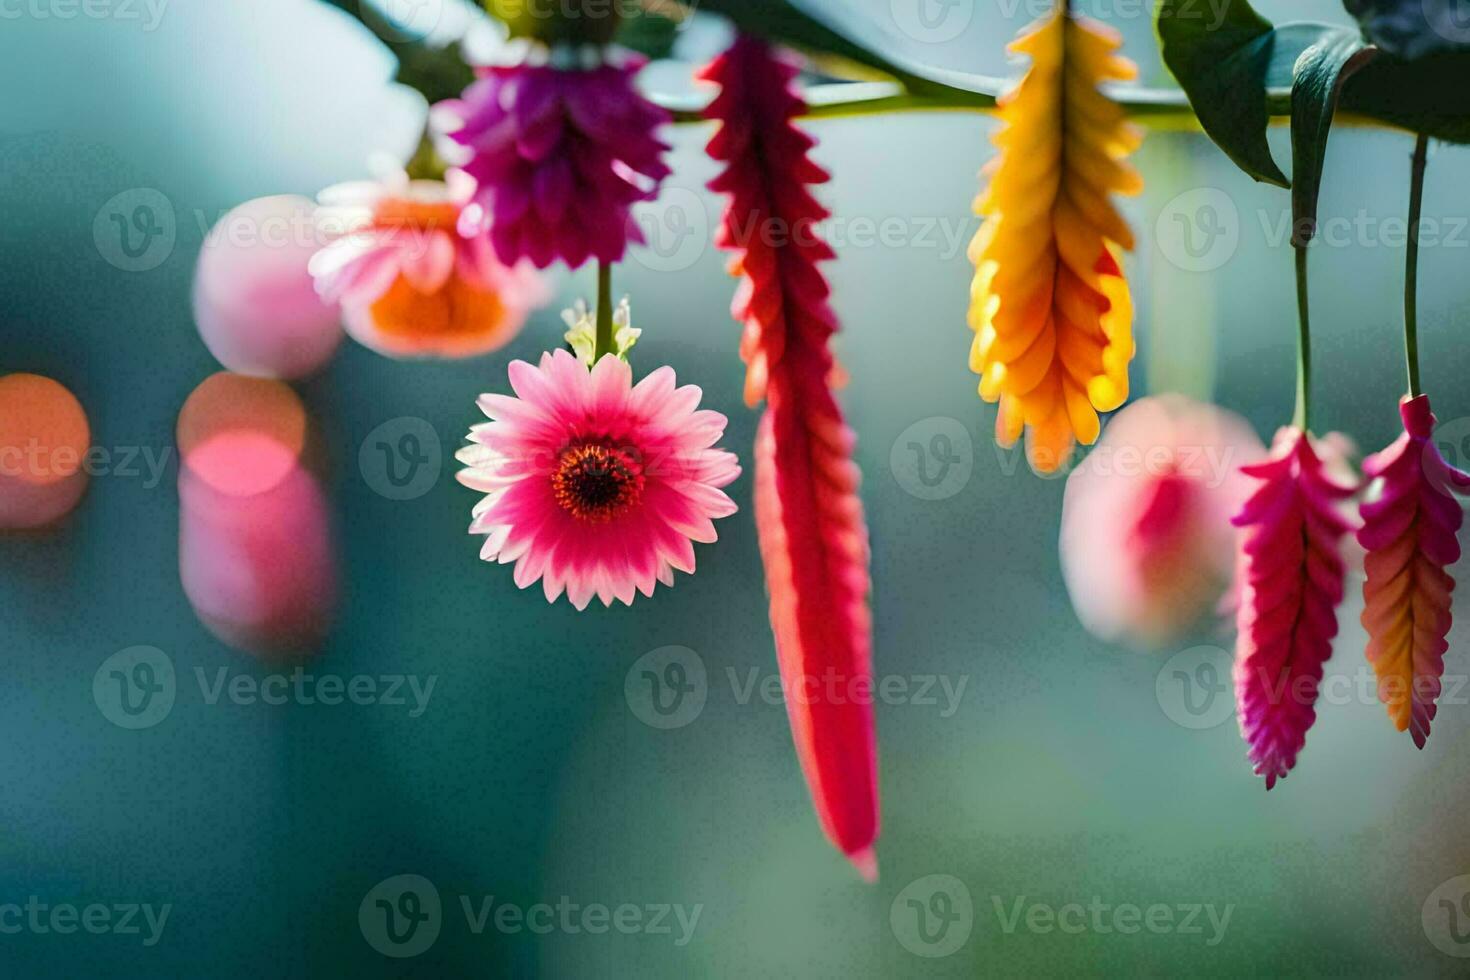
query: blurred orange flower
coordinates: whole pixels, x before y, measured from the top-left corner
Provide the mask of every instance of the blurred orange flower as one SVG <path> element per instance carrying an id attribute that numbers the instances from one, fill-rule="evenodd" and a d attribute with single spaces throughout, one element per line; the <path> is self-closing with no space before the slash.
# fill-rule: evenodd
<path id="1" fill-rule="evenodd" d="M 326 233 L 340 235 L 313 258 L 310 269 L 323 296 L 342 305 L 347 332 L 363 344 L 390 356 L 465 357 L 501 348 L 518 333 L 529 311 L 546 300 L 547 289 L 530 266 L 507 267 L 498 260 L 484 231 L 465 233 L 466 227 L 477 222 L 478 205 L 466 204 L 474 185 L 461 172 L 451 170 L 445 182 L 408 179 L 400 173 L 383 182 L 352 182 L 323 191 L 318 217 Z"/>

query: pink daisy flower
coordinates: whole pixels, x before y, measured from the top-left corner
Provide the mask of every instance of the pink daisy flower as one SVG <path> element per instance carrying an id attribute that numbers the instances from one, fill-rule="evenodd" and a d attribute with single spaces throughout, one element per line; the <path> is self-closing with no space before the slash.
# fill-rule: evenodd
<path id="1" fill-rule="evenodd" d="M 503 347 L 519 332 L 530 310 L 543 303 L 549 294 L 537 274 L 527 265 L 508 267 L 499 261 L 484 234 L 465 235 L 459 230 L 462 216 L 479 210 L 469 202 L 475 183 L 461 172 L 451 170 L 444 181 L 412 180 L 400 171 L 383 181 L 363 181 L 340 184 L 321 192 L 317 221 L 324 234 L 338 236 L 313 257 L 309 267 L 319 293 L 328 301 L 341 303 L 347 332 L 366 346 L 390 356 L 467 357 Z"/>
<path id="2" fill-rule="evenodd" d="M 481 559 L 515 564 L 514 582 L 523 589 L 540 579 L 549 602 L 566 592 L 575 608 L 584 609 L 594 595 L 609 606 L 614 598 L 631 605 L 636 590 L 650 597 L 657 582 L 673 585 L 673 570 L 695 571 L 694 542 L 715 542 L 713 520 L 734 514 L 737 505 L 721 490 L 741 473 L 735 455 L 714 447 L 727 426 L 724 414 L 697 408 L 702 392 L 697 386 L 676 387 L 674 370 L 662 366 L 633 386 L 630 366 L 614 354 L 604 355 L 591 370 L 564 349 L 542 355 L 539 365 L 514 360 L 507 373 L 515 395 L 483 394 L 477 403 L 492 421 L 474 426 L 457 458 L 467 466 L 457 475 L 462 484 L 487 494 L 474 509 L 470 533 L 486 535 Z"/>

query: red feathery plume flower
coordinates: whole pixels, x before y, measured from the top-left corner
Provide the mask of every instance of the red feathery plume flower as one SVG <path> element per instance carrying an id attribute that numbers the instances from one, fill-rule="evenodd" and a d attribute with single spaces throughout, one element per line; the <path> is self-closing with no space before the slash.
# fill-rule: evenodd
<path id="1" fill-rule="evenodd" d="M 1361 508 L 1363 524 L 1356 536 L 1365 550 L 1364 610 L 1360 618 L 1370 637 L 1366 654 L 1377 675 L 1379 697 L 1399 732 L 1408 729 L 1417 747 L 1423 748 L 1436 712 L 1448 634 L 1452 620 L 1450 595 L 1456 582 L 1444 569 L 1459 559 L 1460 547 L 1456 536 L 1464 515 L 1450 488 L 1470 492 L 1470 476 L 1447 463 L 1430 437 L 1435 423 L 1426 394 L 1401 399 L 1400 410 L 1405 430 L 1390 446 L 1364 460 L 1364 475 L 1374 481 Z"/>
<path id="2" fill-rule="evenodd" d="M 806 154 L 815 142 L 791 123 L 805 106 L 790 86 L 797 69 L 756 39 L 743 36 L 701 73 L 721 88 L 706 115 L 722 123 L 707 151 L 728 166 L 709 186 L 731 196 L 715 241 L 736 253 L 729 270 L 741 278 L 731 312 L 745 327 L 740 351 L 747 366 L 746 402 L 768 401 L 755 446 L 755 510 L 760 543 L 771 599 L 771 617 L 785 690 L 801 694 L 786 699 L 796 747 L 824 830 L 867 879 L 877 875 L 873 846 L 878 830 L 876 755 L 871 696 L 871 637 L 867 533 L 857 489 L 860 475 L 851 457 L 854 438 L 828 385 L 835 363 L 827 342 L 838 327 L 817 262 L 834 257 L 813 226 L 828 215 L 807 187 L 828 177 Z M 766 227 L 783 231 L 780 235 L 761 234 Z"/>
<path id="3" fill-rule="evenodd" d="M 1264 775 L 1268 790 L 1293 767 L 1314 719 L 1318 689 L 1337 629 L 1336 608 L 1344 593 L 1345 565 L 1339 548 L 1342 535 L 1351 529 L 1338 504 L 1355 490 L 1331 476 L 1323 453 L 1333 451 L 1296 426 L 1279 429 L 1268 460 L 1240 468 L 1244 474 L 1262 481 L 1232 522 L 1242 529 L 1243 578 L 1237 616 L 1238 635 L 1234 673 L 1238 719 L 1256 775 Z"/>
<path id="4" fill-rule="evenodd" d="M 622 260 L 627 242 L 644 240 L 630 213 L 634 202 L 652 198 L 669 169 L 661 159 L 668 147 L 654 133 L 669 115 L 637 92 L 632 80 L 643 59 L 628 55 L 622 62 L 571 66 L 526 63 L 486 67 L 459 99 L 440 103 L 435 113 L 450 120 L 447 136 L 470 151 L 463 168 L 477 182 L 475 205 L 461 216 L 461 232 L 470 237 L 487 229 L 500 260 L 509 266 L 525 257 L 540 269 L 560 258 L 574 269 L 590 258 L 606 263 Z"/>

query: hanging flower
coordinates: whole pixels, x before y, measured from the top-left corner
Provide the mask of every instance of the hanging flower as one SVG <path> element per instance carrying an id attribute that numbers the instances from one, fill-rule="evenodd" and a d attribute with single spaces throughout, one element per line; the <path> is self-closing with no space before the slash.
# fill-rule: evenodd
<path id="1" fill-rule="evenodd" d="M 721 88 L 706 113 L 721 124 L 707 151 L 728 166 L 709 186 L 731 195 L 716 242 L 736 252 L 730 270 L 742 278 L 731 313 L 745 326 L 740 352 L 747 365 L 746 401 L 767 400 L 755 447 L 755 510 L 780 669 L 786 689 L 818 693 L 786 700 L 797 751 L 825 833 L 867 879 L 877 875 L 874 845 L 878 831 L 877 761 L 871 703 L 848 693 L 871 686 L 871 634 L 868 536 L 857 488 L 861 476 L 852 459 L 853 436 L 829 387 L 835 372 L 829 340 L 838 327 L 817 262 L 833 256 L 814 228 L 827 214 L 807 187 L 828 178 L 807 156 L 814 141 L 790 122 L 805 106 L 790 86 L 797 69 L 754 38 L 742 36 L 701 74 Z M 761 234 L 764 220 L 793 232 L 780 239 Z"/>
<path id="2" fill-rule="evenodd" d="M 451 170 L 444 181 L 410 180 L 400 171 L 381 182 L 350 182 L 322 191 L 317 219 L 326 234 L 338 236 L 311 259 L 310 268 L 322 297 L 342 305 L 346 329 L 362 344 L 390 356 L 466 357 L 503 347 L 519 332 L 529 311 L 546 300 L 547 291 L 537 275 L 527 266 L 507 267 L 498 260 L 484 235 L 461 233 L 461 217 L 478 209 L 466 205 L 474 185 L 463 173 Z"/>
<path id="3" fill-rule="evenodd" d="M 514 582 L 523 589 L 540 579 L 548 602 L 565 593 L 579 611 L 595 596 L 608 606 L 615 598 L 631 605 L 636 590 L 650 597 L 658 580 L 672 586 L 674 570 L 694 572 L 694 542 L 709 543 L 717 540 L 712 520 L 732 515 L 737 507 L 722 490 L 741 473 L 734 454 L 713 448 L 724 432 L 726 417 L 714 411 L 697 409 L 702 392 L 695 385 L 677 387 L 673 369 L 662 366 L 633 386 L 630 366 L 616 354 L 605 354 L 590 371 L 570 352 L 560 350 L 542 355 L 539 365 L 514 360 L 508 368 L 514 395 L 484 394 L 478 405 L 492 421 L 471 428 L 470 443 L 456 455 L 467 467 L 457 475 L 462 484 L 487 494 L 475 508 L 470 532 L 487 536 L 480 557 L 515 564 Z"/>
<path id="4" fill-rule="evenodd" d="M 474 199 L 481 209 L 464 214 L 462 226 L 468 234 L 487 228 L 498 255 L 509 264 L 526 257 L 541 269 L 560 258 L 574 269 L 591 258 L 607 264 L 622 259 L 627 243 L 644 241 L 630 211 L 636 201 L 652 199 L 669 169 L 661 159 L 668 147 L 654 133 L 669 115 L 638 93 L 632 80 L 643 60 L 627 54 L 622 61 L 586 64 L 530 63 L 487 67 L 459 98 L 435 107 L 449 138 L 470 151 L 464 167 L 479 185 Z M 556 48 L 558 55 L 575 49 Z M 532 45 L 527 52 L 545 51 Z"/>
<path id="5" fill-rule="evenodd" d="M 1126 122 L 1122 110 L 1097 90 L 1101 81 L 1133 79 L 1136 66 L 1114 53 L 1121 43 L 1116 31 L 1071 14 L 1062 5 L 1022 33 L 1008 50 L 1031 57 L 1031 66 L 1019 84 L 997 101 L 1003 127 L 993 138 L 999 153 L 984 169 L 991 180 L 974 207 L 985 220 L 969 248 L 975 266 L 969 320 L 975 335 L 970 354 L 970 368 L 982 377 L 978 389 L 985 401 L 998 402 L 996 440 L 1009 447 L 1026 431 L 1027 458 L 1036 470 L 1050 473 L 1064 464 L 1077 440 L 1090 445 L 1099 435 L 1098 413 L 1112 410 L 1127 400 L 1129 363 L 1134 353 L 1131 298 L 1120 264 L 1121 250 L 1133 248 L 1133 235 L 1109 199 L 1112 192 L 1134 194 L 1142 188 L 1140 177 L 1122 159 L 1139 145 L 1141 134 Z"/>
<path id="6" fill-rule="evenodd" d="M 1256 773 L 1265 777 L 1268 790 L 1293 767 L 1314 719 L 1318 688 L 1337 628 L 1336 608 L 1343 596 L 1345 572 L 1340 539 L 1352 527 L 1339 506 L 1355 489 L 1334 475 L 1333 449 L 1295 426 L 1279 429 L 1268 460 L 1241 468 L 1244 474 L 1261 482 L 1232 523 L 1243 529 L 1243 580 L 1237 618 L 1238 633 L 1234 671 L 1238 721 Z"/>
<path id="7" fill-rule="evenodd" d="M 1415 745 L 1422 749 L 1435 716 L 1448 634 L 1452 620 L 1450 597 L 1456 582 L 1445 570 L 1461 556 L 1457 535 L 1464 513 L 1450 491 L 1470 492 L 1470 476 L 1447 463 L 1431 437 L 1435 421 L 1426 395 L 1402 399 L 1400 409 L 1405 431 L 1386 449 L 1364 460 L 1364 475 L 1373 482 L 1361 510 L 1363 524 L 1356 536 L 1366 551 L 1363 624 L 1370 636 L 1366 654 L 1377 675 L 1379 697 L 1398 731 L 1409 730 Z"/>
<path id="8" fill-rule="evenodd" d="M 1064 577 L 1078 617 L 1090 632 L 1108 641 L 1125 640 L 1137 646 L 1158 647 L 1174 641 L 1218 601 L 1234 573 L 1235 533 L 1228 522 L 1247 497 L 1247 481 L 1237 469 L 1264 456 L 1264 448 L 1250 427 L 1235 414 L 1175 394 L 1141 399 L 1122 410 L 1110 422 L 1098 444 L 1068 477 L 1061 520 L 1060 551 Z"/>

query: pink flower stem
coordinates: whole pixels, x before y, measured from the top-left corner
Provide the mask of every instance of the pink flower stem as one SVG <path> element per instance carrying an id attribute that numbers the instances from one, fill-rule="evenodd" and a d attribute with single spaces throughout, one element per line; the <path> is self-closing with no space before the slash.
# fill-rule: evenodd
<path id="1" fill-rule="evenodd" d="M 1428 137 L 1421 133 L 1417 138 L 1412 158 L 1409 211 L 1408 216 L 1409 237 L 1407 241 L 1404 304 L 1404 334 L 1409 393 L 1412 398 L 1422 394 L 1419 370 L 1417 334 L 1417 267 L 1420 217 L 1422 208 L 1423 185 L 1427 156 Z"/>

